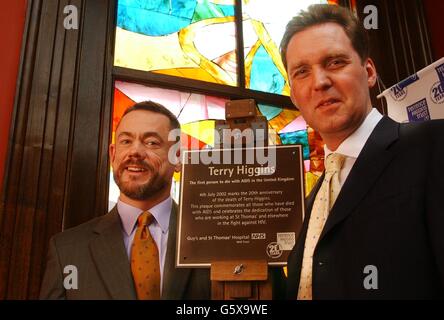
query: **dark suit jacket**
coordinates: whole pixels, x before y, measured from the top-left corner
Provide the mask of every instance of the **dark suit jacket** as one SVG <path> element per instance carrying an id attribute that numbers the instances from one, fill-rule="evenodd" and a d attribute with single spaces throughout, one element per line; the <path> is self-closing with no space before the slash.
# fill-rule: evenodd
<path id="1" fill-rule="evenodd" d="M 313 299 L 413 299 L 444 298 L 444 121 L 431 121 L 413 124 L 399 124 L 385 116 L 378 124 L 363 148 L 342 188 L 326 222 L 313 256 Z M 288 271 L 287 298 L 293 299 L 297 297 L 304 244 L 313 201 L 323 179 L 321 179 L 307 200 L 307 214 L 299 238 L 288 259 Z M 377 289 L 367 290 L 364 285 L 365 278 L 376 273 L 363 270 L 369 265 L 375 266 L 377 271 Z"/>
<path id="2" fill-rule="evenodd" d="M 133 282 L 130 265 L 123 241 L 121 222 L 116 206 L 108 214 L 54 236 L 50 241 L 47 265 L 41 288 L 40 299 L 136 299 L 136 294 Z M 173 204 L 173 208 L 171 213 L 163 282 L 162 299 L 210 299 L 210 284 L 209 269 L 193 269 L 175 268 L 175 262 L 177 206 Z M 67 274 L 63 274 L 66 265 L 73 265 L 77 267 L 78 273 L 78 289 L 65 290 L 63 282 Z"/>

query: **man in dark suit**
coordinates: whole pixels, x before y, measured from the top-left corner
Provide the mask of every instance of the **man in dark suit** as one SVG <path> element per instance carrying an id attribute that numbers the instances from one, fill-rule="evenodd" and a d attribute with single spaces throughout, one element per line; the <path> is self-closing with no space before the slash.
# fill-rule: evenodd
<path id="1" fill-rule="evenodd" d="M 170 197 L 170 193 L 173 173 L 180 168 L 179 162 L 174 163 L 174 153 L 169 152 L 177 141 L 169 141 L 168 136 L 171 130 L 180 128 L 179 122 L 171 112 L 160 104 L 149 101 L 139 103 L 126 110 L 116 130 L 115 143 L 110 145 L 110 156 L 113 168 L 114 179 L 120 190 L 119 202 L 108 214 L 54 236 L 50 241 L 48 259 L 40 295 L 44 299 L 210 299 L 210 282 L 208 269 L 183 269 L 175 268 L 176 230 L 177 207 Z"/>
<path id="2" fill-rule="evenodd" d="M 292 299 L 412 299 L 444 298 L 444 176 L 442 166 L 444 155 L 444 122 L 439 120 L 410 124 L 398 124 L 371 107 L 369 90 L 376 82 L 376 69 L 369 56 L 366 32 L 351 12 L 338 6 L 316 5 L 292 19 L 288 25 L 281 44 L 281 54 L 290 80 L 292 101 L 298 107 L 308 124 L 320 133 L 325 143 L 325 172 L 308 198 L 306 204 L 307 212 L 299 238 L 288 259 L 287 298 Z"/>

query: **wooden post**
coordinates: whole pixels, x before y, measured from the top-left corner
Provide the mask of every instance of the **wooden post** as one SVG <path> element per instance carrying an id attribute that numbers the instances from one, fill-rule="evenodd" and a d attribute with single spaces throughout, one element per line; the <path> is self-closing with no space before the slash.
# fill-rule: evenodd
<path id="1" fill-rule="evenodd" d="M 211 264 L 211 288 L 213 300 L 230 300 L 234 299 L 253 300 L 272 300 L 272 290 L 271 281 L 268 275 L 268 264 L 266 260 L 233 260 L 231 261 L 216 261 Z M 227 101 L 225 110 L 226 114 L 226 120 L 216 120 L 216 128 L 219 132 L 221 139 L 219 147 L 223 148 L 227 145 L 240 145 L 244 146 L 254 144 L 261 140 L 263 141 L 263 145 L 268 145 L 268 130 L 267 121 L 265 117 L 257 115 L 255 100 L 250 99 Z M 238 138 L 231 135 L 225 136 L 224 129 L 237 129 L 243 132 L 246 129 L 253 129 L 249 136 L 243 137 L 241 134 Z M 257 135 L 258 129 L 262 129 L 263 133 Z"/>

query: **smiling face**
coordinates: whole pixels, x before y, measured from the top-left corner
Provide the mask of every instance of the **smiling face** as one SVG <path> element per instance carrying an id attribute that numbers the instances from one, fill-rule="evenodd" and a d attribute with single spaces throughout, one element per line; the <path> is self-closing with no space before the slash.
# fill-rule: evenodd
<path id="1" fill-rule="evenodd" d="M 165 115 L 154 112 L 142 110 L 137 110 L 130 112 L 123 117 L 116 131 L 116 140 L 115 144 L 111 144 L 109 149 L 113 170 L 114 179 L 121 192 L 120 199 L 125 202 L 130 203 L 136 201 L 145 201 L 151 199 L 157 199 L 162 200 L 168 197 L 170 193 L 172 178 L 174 171 L 178 169 L 178 164 L 176 167 L 168 161 L 168 152 L 174 142 L 168 141 L 168 135 L 171 128 L 169 119 Z"/>
<path id="2" fill-rule="evenodd" d="M 325 23 L 310 27 L 295 34 L 289 42 L 286 55 L 287 67 L 291 88 L 291 98 L 294 104 L 298 107 L 307 123 L 320 134 L 329 148 L 334 151 L 339 145 L 344 140 L 357 129 L 371 110 L 371 102 L 368 89 L 376 83 L 376 70 L 371 59 L 367 59 L 362 62 L 342 27 L 335 23 Z"/>

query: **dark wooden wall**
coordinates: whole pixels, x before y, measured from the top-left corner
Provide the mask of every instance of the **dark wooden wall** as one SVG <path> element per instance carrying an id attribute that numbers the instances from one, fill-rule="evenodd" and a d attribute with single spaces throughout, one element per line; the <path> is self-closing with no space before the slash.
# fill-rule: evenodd
<path id="1" fill-rule="evenodd" d="M 114 1 L 100 0 L 31 0 L 29 4 L 23 44 L 23 53 L 11 133 L 11 140 L 0 214 L 0 298 L 19 299 L 37 298 L 45 261 L 48 241 L 51 236 L 65 228 L 77 225 L 105 212 L 108 180 L 107 148 L 111 115 L 111 57 L 114 17 Z M 62 9 L 70 3 L 77 7 L 80 21 L 78 30 L 65 30 L 63 23 L 65 16 Z"/>
<path id="2" fill-rule="evenodd" d="M 109 170 L 107 151 L 110 133 L 113 76 L 112 59 L 116 0 L 30 0 L 24 37 L 21 66 L 12 125 L 6 174 L 0 209 L 0 298 L 16 299 L 37 298 L 45 261 L 48 241 L 52 235 L 64 229 L 81 223 L 106 212 Z M 381 77 L 386 86 L 390 86 L 431 62 L 431 54 L 421 0 L 376 0 L 372 1 L 358 1 L 358 13 L 362 16 L 362 9 L 367 4 L 375 4 L 379 10 L 379 30 L 369 32 L 373 45 L 372 51 Z M 78 8 L 80 23 L 78 30 L 65 30 L 63 26 L 63 8 L 68 4 L 73 4 Z M 129 79 L 136 80 L 130 75 L 125 75 Z M 126 72 L 120 70 L 122 78 Z M 116 76 L 120 74 L 114 70 Z"/>
<path id="3" fill-rule="evenodd" d="M 422 1 L 418 0 L 357 0 L 357 12 L 362 21 L 365 16 L 363 8 L 367 5 L 374 5 L 378 10 L 378 22 L 379 26 L 377 30 L 369 30 L 369 36 L 371 45 L 370 54 L 375 62 L 379 76 L 383 84 L 388 88 L 423 68 L 433 62 L 432 55 Z M 379 92 L 378 86 L 375 86 L 371 92 L 372 94 L 373 105 L 377 106 L 379 110 L 385 110 L 385 99 L 377 100 L 376 97 Z"/>
<path id="4" fill-rule="evenodd" d="M 426 20 L 430 36 L 430 40 L 433 54 L 433 57 L 435 61 L 443 57 L 444 57 L 444 39 L 442 34 L 443 24 L 442 14 L 444 11 L 444 1 L 434 0 L 423 0 L 424 12 L 425 12 Z"/>

